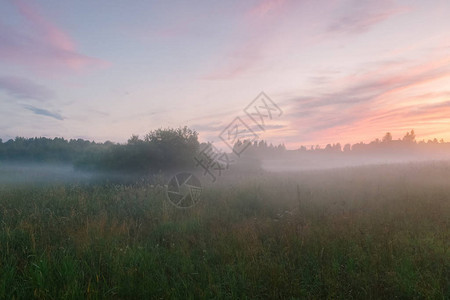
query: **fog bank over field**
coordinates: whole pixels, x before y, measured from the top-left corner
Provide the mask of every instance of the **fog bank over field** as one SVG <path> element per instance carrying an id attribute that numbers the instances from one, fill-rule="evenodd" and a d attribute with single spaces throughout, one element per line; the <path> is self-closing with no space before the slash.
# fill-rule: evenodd
<path id="1" fill-rule="evenodd" d="M 69 164 L 57 163 L 41 163 L 19 162 L 2 162 L 0 165 L 0 186 L 16 185 L 21 186 L 33 185 L 72 184 L 70 185 L 101 184 L 109 183 L 116 184 L 154 183 L 156 178 L 162 174 L 150 171 L 145 173 L 141 172 L 137 173 L 129 171 L 111 171 L 83 170 Z"/>
<path id="2" fill-rule="evenodd" d="M 63 138 L 18 138 L 4 142 L 0 141 L 0 183 L 89 182 L 100 180 L 110 182 L 151 182 L 155 176 L 167 177 L 179 172 L 207 173 L 212 172 L 218 173 L 230 169 L 230 174 L 241 176 L 251 176 L 261 171 L 290 172 L 323 169 L 378 165 L 450 160 L 450 144 L 441 140 L 416 141 L 414 130 L 407 132 L 403 138 L 394 140 L 389 132 L 381 139 L 377 139 L 369 143 L 347 144 L 342 147 L 340 143 L 326 145 L 323 149 L 319 146 L 304 147 L 294 150 L 288 150 L 283 144 L 273 145 L 263 140 L 258 141 L 238 140 L 234 143 L 233 150 L 218 155 L 210 143 L 199 143 L 197 131 L 185 127 L 173 129 L 155 129 L 142 138 L 133 135 L 125 145 L 111 142 L 99 143 L 82 140 L 67 140 Z M 222 156 L 227 155 L 228 160 Z"/>
<path id="3" fill-rule="evenodd" d="M 77 170 L 70 164 L 41 163 L 21 162 L 0 162 L 0 184 L 19 184 L 19 185 L 32 183 L 36 184 L 55 183 L 77 183 L 88 182 L 96 177 L 95 173 Z"/>
<path id="4" fill-rule="evenodd" d="M 450 153 L 433 153 L 411 154 L 402 154 L 366 155 L 350 155 L 345 153 L 327 154 L 312 154 L 294 155 L 286 155 L 281 157 L 269 158 L 261 158 L 261 168 L 267 171 L 280 172 L 292 172 L 306 170 L 310 170 L 367 166 L 374 165 L 397 164 L 420 163 L 443 161 L 450 161 Z"/>
<path id="5" fill-rule="evenodd" d="M 319 146 L 312 146 L 308 148 L 303 146 L 296 150 L 286 150 L 284 145 L 273 146 L 268 144 L 264 141 L 255 142 L 250 145 L 245 153 L 244 157 L 257 157 L 262 168 L 269 171 L 293 171 L 313 169 L 323 169 L 362 166 L 367 165 L 411 163 L 418 162 L 450 160 L 450 143 L 436 139 L 425 141 L 416 141 L 414 130 L 406 133 L 402 139 L 394 140 L 389 132 L 381 139 L 377 139 L 369 143 L 346 144 L 342 147 L 340 143 L 330 144 L 323 148 Z"/>

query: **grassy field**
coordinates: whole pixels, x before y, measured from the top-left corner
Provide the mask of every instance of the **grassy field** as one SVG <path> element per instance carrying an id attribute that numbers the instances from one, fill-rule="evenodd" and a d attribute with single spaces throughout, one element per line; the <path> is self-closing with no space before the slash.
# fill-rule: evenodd
<path id="1" fill-rule="evenodd" d="M 186 210 L 177 209 L 167 202 L 163 187 L 141 183 L 133 185 L 71 183 L 0 185 L 0 299 L 119 298 L 213 298 L 228 299 L 289 298 L 356 298 L 373 299 L 386 298 L 450 299 L 450 163 L 430 163 L 405 165 L 366 167 L 295 173 L 261 173 L 250 176 L 229 175 L 218 179 L 217 183 L 205 186 L 201 202 L 193 208 Z"/>

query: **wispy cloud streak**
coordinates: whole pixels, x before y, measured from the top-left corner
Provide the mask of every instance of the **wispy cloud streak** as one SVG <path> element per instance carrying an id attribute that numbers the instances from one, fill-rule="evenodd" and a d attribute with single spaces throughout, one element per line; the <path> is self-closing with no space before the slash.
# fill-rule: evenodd
<path id="1" fill-rule="evenodd" d="M 239 32 L 235 33 L 240 36 L 244 42 L 239 43 L 230 50 L 216 68 L 204 76 L 203 79 L 215 80 L 218 79 L 231 79 L 241 75 L 253 67 L 264 58 L 264 46 L 272 30 L 281 19 L 283 13 L 290 1 L 286 0 L 263 0 L 249 9 L 244 15 L 242 23 L 242 27 L 239 27 Z"/>
<path id="2" fill-rule="evenodd" d="M 363 130 L 370 135 L 385 130 L 400 130 L 420 127 L 425 123 L 429 124 L 450 118 L 450 110 L 448 92 L 432 93 L 423 94 L 423 90 L 427 91 L 434 82 L 450 78 L 450 61 L 446 59 L 437 59 L 415 66 L 404 66 L 395 72 L 386 70 L 385 76 L 380 76 L 380 72 L 367 72 L 357 76 L 350 76 L 342 81 L 352 82 L 340 91 L 324 93 L 308 97 L 304 96 L 292 99 L 288 109 L 289 114 L 285 118 L 289 119 L 291 128 L 296 128 L 298 135 L 309 141 L 327 140 L 331 137 L 345 136 L 344 138 L 355 136 L 364 136 Z"/>
<path id="3" fill-rule="evenodd" d="M 100 59 L 93 58 L 78 52 L 70 36 L 57 26 L 43 16 L 38 10 L 27 2 L 20 0 L 11 1 L 23 21 L 30 25 L 29 30 L 20 30 L 0 22 L 0 61 L 23 65 L 29 67 L 36 67 L 45 72 L 48 68 L 62 70 L 79 70 L 88 67 L 104 66 L 108 64 Z"/>
<path id="4" fill-rule="evenodd" d="M 64 120 L 64 117 L 60 114 L 56 112 L 52 112 L 48 110 L 40 108 L 30 105 L 24 105 L 23 107 L 28 110 L 32 111 L 34 114 L 39 115 L 40 115 L 56 119 L 57 120 Z"/>
<path id="5" fill-rule="evenodd" d="M 48 100 L 54 97 L 53 92 L 41 85 L 35 83 L 31 80 L 19 77 L 11 76 L 0 76 L 0 90 L 3 90 L 7 94 L 11 96 L 16 98 L 31 99 L 42 101 Z"/>
<path id="6" fill-rule="evenodd" d="M 384 21 L 396 15 L 410 11 L 412 8 L 406 7 L 395 6 L 392 1 L 382 1 L 373 2 L 367 1 L 361 1 L 351 2 L 351 7 L 348 7 L 343 14 L 330 24 L 328 28 L 328 33 L 357 34 L 363 33 L 365 32 L 375 25 Z M 349 5 L 346 2 L 345 5 Z"/>

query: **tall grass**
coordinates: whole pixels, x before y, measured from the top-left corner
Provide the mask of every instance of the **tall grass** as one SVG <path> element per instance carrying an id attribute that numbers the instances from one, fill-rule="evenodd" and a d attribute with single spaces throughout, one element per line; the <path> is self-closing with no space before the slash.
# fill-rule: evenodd
<path id="1" fill-rule="evenodd" d="M 143 184 L 130 185 L 102 184 L 56 184 L 44 186 L 0 186 L 0 298 L 17 299 L 39 298 L 44 299 L 75 298 L 301 298 L 413 298 L 450 299 L 450 165 L 443 163 L 403 166 L 384 166 L 285 174 L 260 173 L 250 177 L 231 176 L 220 178 L 216 184 L 205 187 L 201 202 L 190 210 L 179 210 L 168 204 L 162 187 Z"/>

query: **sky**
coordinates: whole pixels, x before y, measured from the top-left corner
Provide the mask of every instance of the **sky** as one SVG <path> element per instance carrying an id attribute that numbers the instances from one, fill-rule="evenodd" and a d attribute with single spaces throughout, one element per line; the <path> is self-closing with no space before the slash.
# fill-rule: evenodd
<path id="1" fill-rule="evenodd" d="M 374 1 L 348 0 L 146 1 L 116 1 L 0 0 L 0 136 L 4 141 L 17 136 L 81 138 L 98 141 L 126 142 L 133 134 L 143 136 L 153 129 L 186 126 L 199 132 L 200 140 L 221 144 L 220 136 L 238 116 L 261 139 L 293 149 L 301 146 L 368 142 L 381 137 L 388 131 L 397 139 L 413 128 L 419 140 L 437 137 L 450 141 L 450 11 L 449 0 L 380 0 Z M 280 112 L 267 119 L 263 129 L 256 126 L 244 111 L 262 91 L 279 107 Z"/>

